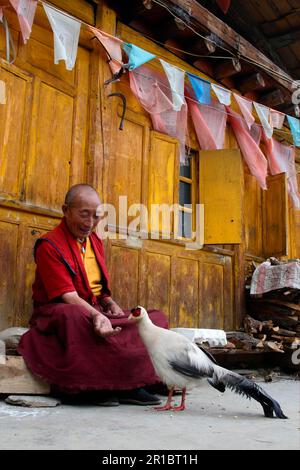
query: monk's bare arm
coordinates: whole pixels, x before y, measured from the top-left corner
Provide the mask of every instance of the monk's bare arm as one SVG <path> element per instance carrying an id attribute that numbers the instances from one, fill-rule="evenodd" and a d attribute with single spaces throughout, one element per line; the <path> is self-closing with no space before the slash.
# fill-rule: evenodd
<path id="1" fill-rule="evenodd" d="M 64 303 L 71 304 L 75 304 L 80 305 L 86 308 L 92 317 L 94 326 L 95 332 L 101 336 L 105 337 L 109 336 L 113 336 L 117 334 L 121 331 L 120 327 L 113 328 L 109 319 L 104 315 L 94 308 L 87 302 L 78 295 L 76 291 L 72 291 L 74 292 L 69 292 L 62 295 L 62 299 Z"/>

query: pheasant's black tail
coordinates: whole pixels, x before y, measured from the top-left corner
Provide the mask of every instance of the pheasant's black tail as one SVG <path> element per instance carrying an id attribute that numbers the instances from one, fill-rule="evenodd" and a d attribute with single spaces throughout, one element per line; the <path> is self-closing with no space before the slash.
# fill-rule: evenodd
<path id="1" fill-rule="evenodd" d="M 275 416 L 281 419 L 287 419 L 282 410 L 278 402 L 266 393 L 261 387 L 251 380 L 221 367 L 216 367 L 212 378 L 208 380 L 211 385 L 223 393 L 225 388 L 229 388 L 235 392 L 250 398 L 252 398 L 260 403 L 263 408 L 265 417 L 273 417 L 275 412 Z"/>

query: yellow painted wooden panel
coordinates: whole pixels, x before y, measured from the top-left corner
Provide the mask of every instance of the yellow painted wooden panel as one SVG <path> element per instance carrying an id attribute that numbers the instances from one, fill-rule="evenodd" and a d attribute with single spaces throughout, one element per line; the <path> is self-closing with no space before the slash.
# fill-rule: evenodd
<path id="1" fill-rule="evenodd" d="M 172 277 L 171 306 L 171 313 L 170 318 L 172 327 L 184 327 L 193 328 L 198 327 L 199 297 L 199 268 L 198 261 L 185 258 L 178 257 L 172 259 Z"/>
<path id="2" fill-rule="evenodd" d="M 300 258 L 300 210 L 298 209 L 292 209 L 290 210 L 291 216 L 291 250 L 290 257 L 293 258 Z"/>
<path id="3" fill-rule="evenodd" d="M 171 206 L 178 203 L 179 158 L 179 148 L 178 141 L 168 136 L 152 131 L 151 136 L 149 163 L 149 178 L 148 199 L 149 225 L 152 232 L 168 232 L 168 222 L 164 223 L 161 218 L 156 220 L 152 218 L 154 211 L 152 205 L 157 205 L 164 204 Z M 172 228 L 174 218 L 171 217 Z"/>
<path id="4" fill-rule="evenodd" d="M 223 303 L 224 287 L 224 268 L 221 264 L 205 263 L 201 263 L 200 290 L 200 309 L 199 328 L 209 328 L 224 329 L 224 307 Z"/>
<path id="5" fill-rule="evenodd" d="M 39 98 L 36 111 L 36 121 L 32 120 L 31 135 L 32 143 L 31 147 L 32 151 L 27 166 L 26 195 L 26 201 L 36 206 L 41 206 L 59 210 L 69 185 L 69 180 L 70 164 L 72 157 L 72 134 L 73 112 L 73 99 L 48 85 L 42 82 L 39 91 Z"/>
<path id="6" fill-rule="evenodd" d="M 144 251 L 142 253 L 140 277 L 139 281 L 140 285 L 140 298 L 139 302 L 148 309 L 160 309 L 169 317 L 170 294 L 171 290 L 170 284 L 171 276 L 170 272 L 171 266 L 171 257 L 163 254 Z"/>
<path id="7" fill-rule="evenodd" d="M 18 257 L 17 249 L 19 225 L 0 220 L 0 330 L 10 327 L 12 323 L 14 312 L 16 293 L 17 289 L 15 276 Z"/>
<path id="8" fill-rule="evenodd" d="M 119 196 L 127 196 L 127 207 L 141 202 L 141 189 L 142 167 L 145 132 L 145 127 L 137 122 L 126 119 L 124 123 L 124 128 L 121 132 L 118 128 L 119 126 L 119 118 L 116 114 L 114 125 L 112 139 L 112 151 L 109 157 L 108 165 L 106 202 L 115 205 L 117 216 L 119 213 Z M 127 223 L 126 218 L 123 222 L 119 219 L 119 225 L 123 225 Z"/>
<path id="9" fill-rule="evenodd" d="M 30 95 L 30 85 L 31 79 L 25 75 L 14 73 L 3 68 L 0 68 L 0 80 L 4 81 L 6 85 L 6 105 L 0 105 L 0 195 L 6 197 L 15 199 L 20 197 L 21 187 L 22 165 L 27 148 L 27 129 L 28 117 L 30 113 L 30 105 L 29 101 Z"/>
<path id="10" fill-rule="evenodd" d="M 267 177 L 267 184 L 268 190 L 263 192 L 263 253 L 265 257 L 274 256 L 280 256 L 287 255 L 288 245 L 288 203 L 287 184 L 286 173 L 285 173 Z"/>
<path id="11" fill-rule="evenodd" d="M 110 260 L 109 264 L 112 289 L 112 295 L 114 299 L 123 309 L 130 309 L 138 304 L 138 276 L 139 254 L 137 250 L 116 246 L 112 245 L 110 251 Z"/>
<path id="12" fill-rule="evenodd" d="M 18 287 L 20 294 L 18 301 L 18 305 L 15 310 L 14 321 L 14 325 L 28 327 L 28 321 L 33 311 L 32 298 L 32 285 L 34 280 L 36 264 L 35 263 L 33 253 L 34 244 L 37 238 L 41 237 L 47 231 L 51 230 L 52 226 L 44 227 L 36 225 L 27 225 L 24 220 L 20 228 L 19 253 L 23 253 L 19 261 L 16 274 Z M 22 276 L 19 276 L 19 271 L 22 271 Z"/>
<path id="13" fill-rule="evenodd" d="M 200 203 L 204 204 L 204 238 L 205 244 L 236 244 L 242 242 L 242 221 L 243 199 L 243 169 L 240 151 L 236 149 L 231 150 L 213 150 L 200 152 L 200 168 L 199 172 L 200 178 Z"/>
<path id="14" fill-rule="evenodd" d="M 262 256 L 262 219 L 263 221 L 262 212 L 262 192 L 255 177 L 249 174 L 245 174 L 245 248 L 247 253 L 257 256 Z"/>
<path id="15" fill-rule="evenodd" d="M 72 71 L 67 70 L 65 65 L 65 61 L 61 61 L 60 60 L 58 64 L 54 64 L 54 56 L 53 41 L 51 47 L 45 45 L 31 37 L 28 43 L 26 48 L 22 49 L 21 58 L 26 62 L 34 66 L 47 72 L 71 85 L 75 85 L 76 68 L 76 64 Z M 53 37 L 52 31 L 46 32 L 43 28 L 40 32 L 44 35 L 48 35 Z"/>

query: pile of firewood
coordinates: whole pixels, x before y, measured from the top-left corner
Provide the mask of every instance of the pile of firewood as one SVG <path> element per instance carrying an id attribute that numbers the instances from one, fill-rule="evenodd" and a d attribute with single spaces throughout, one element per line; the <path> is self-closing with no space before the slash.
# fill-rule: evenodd
<path id="1" fill-rule="evenodd" d="M 248 298 L 247 307 L 248 314 L 244 320 L 244 328 L 246 333 L 254 338 L 258 341 L 256 347 L 271 351 L 283 352 L 296 349 L 300 346 L 300 294 L 299 290 L 293 290 L 283 289 L 280 291 L 272 291 L 258 298 Z"/>

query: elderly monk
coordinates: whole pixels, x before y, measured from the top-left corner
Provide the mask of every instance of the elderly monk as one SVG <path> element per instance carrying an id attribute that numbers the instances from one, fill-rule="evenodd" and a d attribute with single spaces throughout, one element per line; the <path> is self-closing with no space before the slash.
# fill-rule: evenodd
<path id="1" fill-rule="evenodd" d="M 101 240 L 94 231 L 101 218 L 101 203 L 98 195 L 94 188 L 85 184 L 79 184 L 69 188 L 62 209 L 64 216 L 61 222 L 56 228 L 37 240 L 35 247 L 36 274 L 33 289 L 34 312 L 30 320 L 30 330 L 22 336 L 19 348 L 19 352 L 32 372 L 50 383 L 54 389 L 64 392 L 95 391 L 106 391 L 111 393 L 99 394 L 98 403 L 109 406 L 116 405 L 120 403 L 153 404 L 159 403 L 159 399 L 142 388 L 159 382 L 148 355 L 139 337 L 137 328 L 126 319 L 130 312 L 124 312 L 112 298 L 109 283 L 109 277 L 105 263 L 103 245 Z M 159 311 L 150 311 L 151 318 L 157 325 L 167 328 L 166 317 Z"/>

